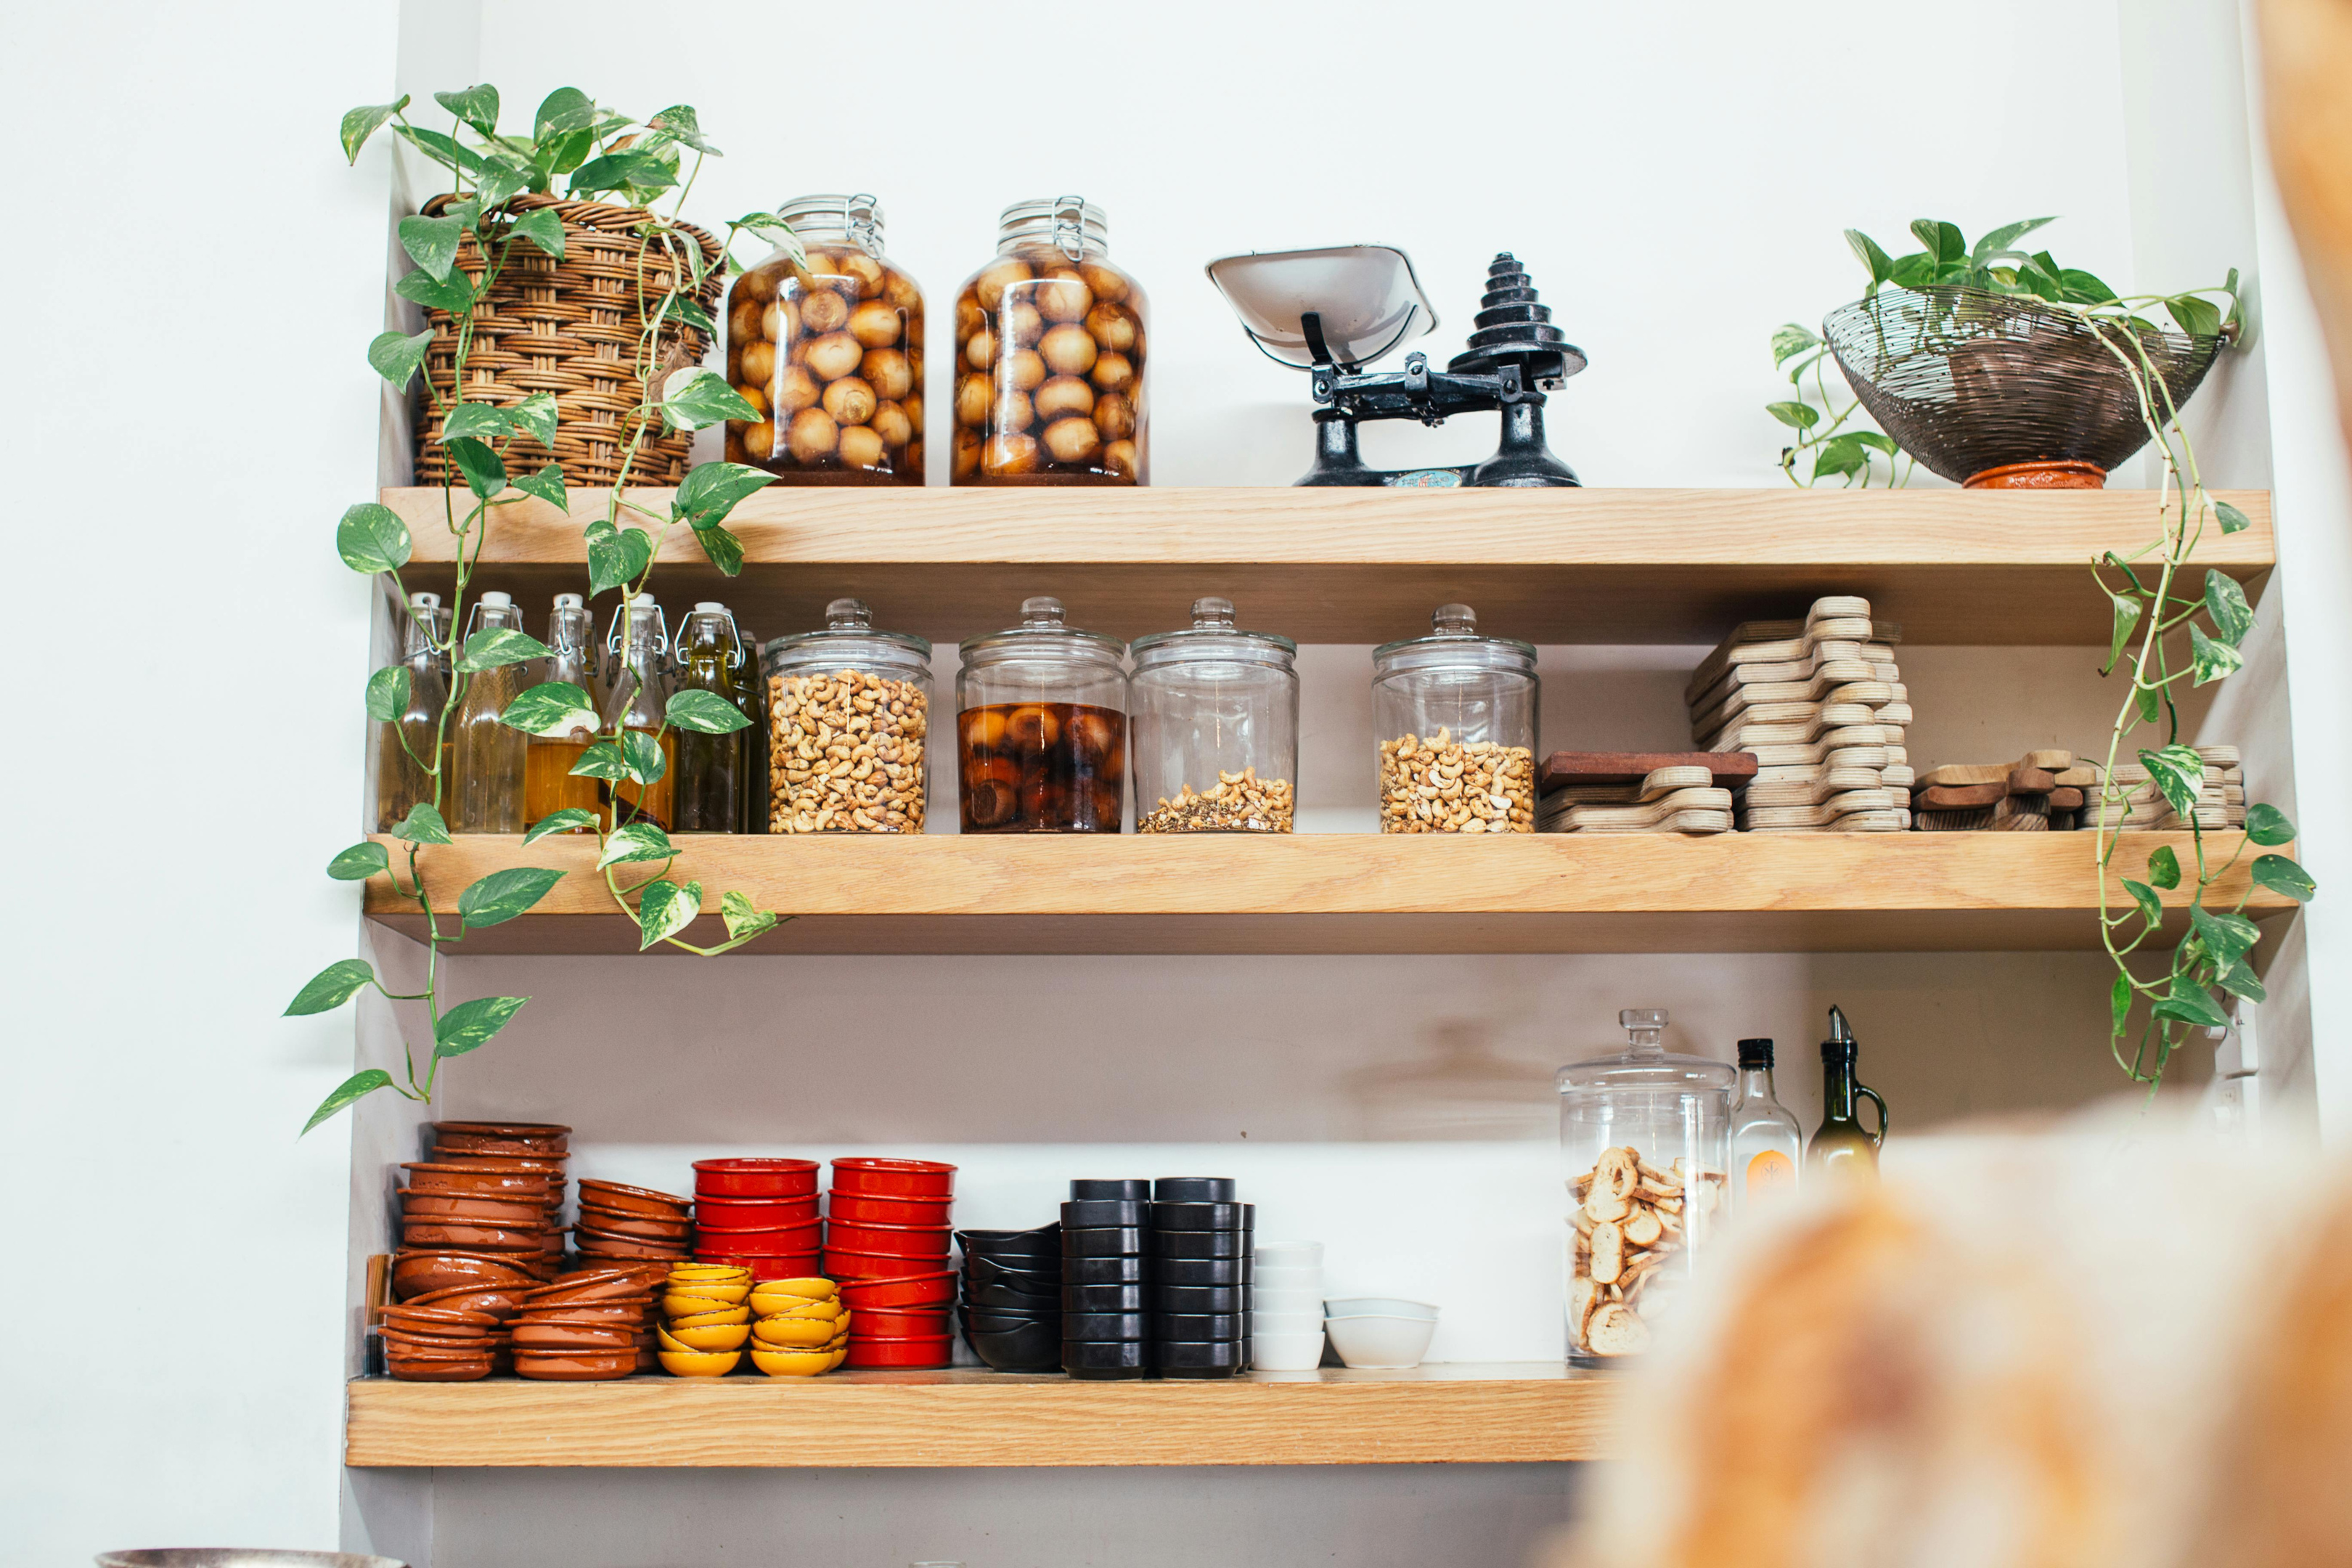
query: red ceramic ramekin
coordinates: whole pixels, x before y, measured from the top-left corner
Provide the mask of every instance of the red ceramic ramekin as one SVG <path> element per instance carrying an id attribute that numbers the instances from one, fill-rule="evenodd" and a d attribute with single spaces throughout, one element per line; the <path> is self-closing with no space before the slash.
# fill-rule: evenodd
<path id="1" fill-rule="evenodd" d="M 784 1197 L 812 1195 L 817 1192 L 819 1163 L 811 1160 L 782 1157 L 743 1157 L 695 1161 L 697 1195 Z"/>
<path id="2" fill-rule="evenodd" d="M 824 1252 L 824 1275 L 837 1280 L 902 1278 L 912 1272 L 937 1272 L 927 1266 L 937 1260 L 890 1254 L 873 1254 L 842 1250 L 828 1246 Z"/>
<path id="3" fill-rule="evenodd" d="M 837 1190 L 827 1194 L 828 1217 L 851 1223 L 932 1226 L 949 1226 L 952 1200 L 949 1198 L 900 1199 Z"/>
<path id="4" fill-rule="evenodd" d="M 940 1162 L 875 1157 L 851 1157 L 832 1161 L 833 1191 L 884 1197 L 942 1199 L 951 1197 L 956 1166 Z"/>
<path id="5" fill-rule="evenodd" d="M 855 1310 L 901 1309 L 930 1305 L 944 1307 L 955 1299 L 956 1277 L 952 1269 L 933 1272 L 856 1279 L 841 1281 L 839 1289 L 842 1300 Z"/>
<path id="6" fill-rule="evenodd" d="M 860 1338 L 853 1331 L 846 1347 L 845 1366 L 873 1368 L 925 1368 L 944 1367 L 951 1363 L 951 1334 L 906 1338 Z"/>
<path id="7" fill-rule="evenodd" d="M 698 1247 L 739 1250 L 765 1255 L 814 1251 L 819 1248 L 822 1221 L 811 1220 L 793 1225 L 737 1228 L 698 1224 L 695 1233 Z"/>
<path id="8" fill-rule="evenodd" d="M 910 1226 L 855 1224 L 835 1219 L 828 1222 L 826 1244 L 847 1252 L 879 1254 L 928 1259 L 946 1258 L 952 1243 L 950 1226 Z"/>
<path id="9" fill-rule="evenodd" d="M 948 1310 L 943 1308 L 934 1310 L 902 1310 L 852 1308 L 851 1338 L 887 1339 L 951 1337 Z"/>
<path id="10" fill-rule="evenodd" d="M 814 1194 L 791 1197 L 731 1197 L 698 1194 L 695 1217 L 707 1226 L 721 1229 L 759 1228 L 801 1225 L 818 1218 L 818 1198 Z"/>

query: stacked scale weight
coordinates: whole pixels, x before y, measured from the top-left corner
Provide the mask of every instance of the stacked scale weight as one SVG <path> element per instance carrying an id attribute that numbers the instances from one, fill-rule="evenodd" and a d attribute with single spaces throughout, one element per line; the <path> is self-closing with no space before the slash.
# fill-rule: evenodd
<path id="1" fill-rule="evenodd" d="M 1154 1363 L 1155 1334 L 1150 1294 L 1155 1275 L 1150 1247 L 1150 1183 L 1143 1180 L 1076 1180 L 1071 1184 L 1072 1199 L 1061 1205 L 1060 1243 L 1062 1289 L 1061 1365 L 1071 1376 L 1085 1379 L 1129 1379 L 1149 1376 Z"/>
<path id="2" fill-rule="evenodd" d="M 1686 689 L 1694 738 L 1704 751 L 1748 751 L 1759 761 L 1756 777 L 1740 797 L 1737 826 L 1747 831 L 1903 831 L 1910 826 L 1909 789 L 1914 780 L 1904 742 L 1911 713 L 1891 646 L 1900 639 L 1900 626 L 1872 620 L 1868 601 L 1850 595 L 1816 600 L 1802 621 L 1750 622 L 1739 626 L 1696 670 Z"/>
<path id="3" fill-rule="evenodd" d="M 2106 827 L 2128 830 L 2187 830 L 2191 824 L 2171 806 L 2143 765 L 2118 763 L 2113 771 L 2113 781 L 2126 798 L 2120 807 L 2109 802 L 2104 790 L 2094 788 L 2080 818 L 2083 828 L 2095 828 L 2104 817 Z M 2240 752 L 2236 746 L 2217 745 L 2194 748 L 2204 764 L 2199 795 L 2194 807 L 2195 826 L 2205 830 L 2244 826 L 2245 798 Z"/>
<path id="4" fill-rule="evenodd" d="M 1203 1379 L 1233 1376 L 1246 1369 L 1250 1359 L 1253 1205 L 1236 1201 L 1236 1184 L 1232 1178 L 1160 1178 L 1154 1186 L 1150 1222 L 1156 1365 L 1162 1377 Z"/>

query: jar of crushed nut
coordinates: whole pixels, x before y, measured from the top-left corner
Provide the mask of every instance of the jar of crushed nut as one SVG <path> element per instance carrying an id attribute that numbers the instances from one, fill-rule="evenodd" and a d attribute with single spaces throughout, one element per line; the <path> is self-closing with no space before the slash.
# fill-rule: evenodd
<path id="1" fill-rule="evenodd" d="M 832 832 L 921 833 L 926 820 L 926 744 L 930 691 L 930 643 L 918 636 L 873 630 L 868 605 L 845 597 L 827 605 L 825 629 L 774 639 L 766 645 L 762 659 L 769 716 L 768 832 L 782 834 Z"/>
<path id="2" fill-rule="evenodd" d="M 1139 833 L 1215 831 L 1286 833 L 1293 830 L 1297 747 L 1299 684 L 1294 663 L 1297 644 L 1287 637 L 1235 629 L 1234 603 L 1213 595 L 1193 602 L 1192 628 L 1144 637 L 1134 642 L 1129 708 Z"/>
<path id="3" fill-rule="evenodd" d="M 1538 698 L 1537 649 L 1528 643 L 1476 635 L 1475 612 L 1466 605 L 1439 606 L 1429 636 L 1385 645 L 1375 650 L 1373 686 L 1381 829 L 1384 833 L 1530 833 L 1534 831 L 1534 764 Z"/>

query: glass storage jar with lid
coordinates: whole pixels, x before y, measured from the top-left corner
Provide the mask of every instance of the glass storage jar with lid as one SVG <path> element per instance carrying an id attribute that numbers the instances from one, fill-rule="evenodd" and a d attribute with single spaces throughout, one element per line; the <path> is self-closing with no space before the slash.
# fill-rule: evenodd
<path id="1" fill-rule="evenodd" d="M 1148 482 L 1146 299 L 1135 279 L 1108 261 L 1107 222 L 1103 210 L 1076 196 L 1016 202 L 1002 214 L 997 258 L 964 282 L 954 313 L 957 358 L 951 479 L 954 484 L 1139 484 Z"/>
<path id="2" fill-rule="evenodd" d="M 1477 636 L 1475 612 L 1467 605 L 1448 604 L 1435 610 L 1432 635 L 1383 645 L 1375 650 L 1373 683 L 1381 830 L 1387 833 L 1528 833 L 1534 830 L 1534 766 L 1538 686 L 1535 647 L 1522 641 Z"/>
<path id="3" fill-rule="evenodd" d="M 1737 1074 L 1728 1063 L 1664 1051 L 1660 1037 L 1669 1016 L 1664 1009 L 1627 1009 L 1618 1016 L 1630 1039 L 1626 1051 L 1565 1066 L 1557 1075 L 1561 1140 L 1570 1202 L 1567 1321 L 1570 1359 L 1588 1365 L 1640 1352 L 1704 1258 L 1725 1209 L 1730 1107 Z"/>
<path id="4" fill-rule="evenodd" d="M 964 641 L 957 685 L 961 825 L 964 832 L 1118 832 L 1121 829 L 1127 741 L 1125 645 L 1116 638 L 1065 626 L 1063 604 L 1051 596 L 1024 600 L 1021 626 Z"/>
<path id="5" fill-rule="evenodd" d="M 1233 602 L 1210 595 L 1193 602 L 1192 628 L 1139 637 L 1130 646 L 1135 668 L 1129 683 L 1137 827 L 1142 833 L 1203 831 L 1291 832 L 1294 822 L 1299 684 L 1294 663 L 1297 643 L 1286 637 L 1235 629 Z"/>
<path id="6" fill-rule="evenodd" d="M 774 472 L 789 484 L 922 484 L 924 300 L 917 285 L 883 254 L 883 213 L 870 195 L 796 197 L 776 210 L 805 248 L 805 268 L 797 274 L 782 247 L 737 279 L 727 305 L 729 379 L 760 414 L 759 420 L 728 422 L 725 457 Z"/>
<path id="7" fill-rule="evenodd" d="M 759 817 L 763 830 L 776 834 L 838 832 L 922 833 L 928 795 L 926 764 L 931 643 L 912 634 L 875 631 L 869 606 L 852 597 L 829 602 L 824 629 L 774 638 L 766 644 L 761 659 L 766 697 L 767 803 Z"/>

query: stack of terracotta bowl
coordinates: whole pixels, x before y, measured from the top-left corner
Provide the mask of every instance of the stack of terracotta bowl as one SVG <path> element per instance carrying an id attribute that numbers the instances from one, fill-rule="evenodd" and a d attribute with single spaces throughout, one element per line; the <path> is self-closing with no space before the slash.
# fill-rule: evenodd
<path id="1" fill-rule="evenodd" d="M 585 1267 L 613 1267 L 634 1262 L 684 1260 L 689 1256 L 692 1234 L 692 1203 L 688 1199 L 648 1189 L 583 1177 L 578 1182 L 578 1215 L 573 1229 L 574 1245 Z"/>
<path id="2" fill-rule="evenodd" d="M 662 1310 L 667 1323 L 656 1326 L 659 1364 L 674 1376 L 715 1377 L 732 1372 L 740 1362 L 742 1347 L 751 1335 L 751 1308 L 742 1304 L 753 1291 L 750 1269 L 726 1264 L 680 1263 L 673 1266 L 667 1276 Z"/>
<path id="3" fill-rule="evenodd" d="M 552 1124 L 444 1122 L 433 1124 L 436 1140 L 429 1161 L 403 1164 L 408 1184 L 402 1188 L 402 1236 L 393 1276 L 393 1294 L 404 1300 L 460 1286 L 528 1285 L 553 1279 L 561 1262 L 568 1128 Z"/>
<path id="4" fill-rule="evenodd" d="M 835 1159 L 827 1207 L 824 1260 L 826 1274 L 844 1280 L 898 1280 L 940 1275 L 953 1282 L 948 1261 L 953 1230 L 950 1220 L 955 1166 L 940 1162 L 864 1157 Z M 952 1341 L 942 1299 L 935 1311 L 886 1312 L 860 1311 L 849 1341 L 847 1364 L 856 1367 L 937 1367 L 950 1363 Z"/>
<path id="5" fill-rule="evenodd" d="M 639 1263 L 577 1271 L 524 1296 L 520 1314 L 509 1326 L 514 1370 L 520 1377 L 561 1381 L 595 1381 L 623 1378 L 657 1366 L 652 1320 L 655 1287 L 667 1276 L 666 1265 Z"/>
<path id="6" fill-rule="evenodd" d="M 699 1261 L 732 1264 L 750 1268 L 758 1280 L 814 1276 L 819 1263 L 820 1227 L 817 1191 L 818 1163 L 812 1160 L 775 1157 L 748 1157 L 696 1161 L 695 1258 Z"/>
<path id="7" fill-rule="evenodd" d="M 838 1368 L 850 1354 L 849 1336 L 856 1315 L 842 1304 L 839 1289 L 832 1280 L 814 1277 L 761 1282 L 750 1294 L 750 1309 L 761 1315 L 751 1327 L 750 1351 L 755 1365 L 770 1376 L 813 1376 Z"/>
<path id="8" fill-rule="evenodd" d="M 388 1306 L 380 1310 L 385 1367 L 393 1378 L 414 1381 L 470 1381 L 487 1377 L 505 1361 L 509 1342 L 499 1317 L 492 1312 L 446 1307 Z"/>

